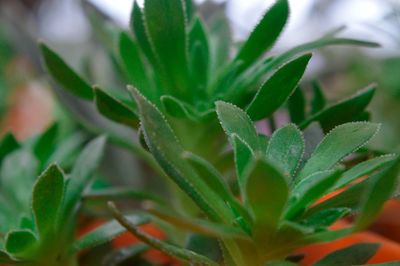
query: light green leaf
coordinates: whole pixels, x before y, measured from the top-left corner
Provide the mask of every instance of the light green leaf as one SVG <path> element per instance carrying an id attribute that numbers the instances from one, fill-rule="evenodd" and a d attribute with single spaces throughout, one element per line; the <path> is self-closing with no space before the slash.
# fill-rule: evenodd
<path id="1" fill-rule="evenodd" d="M 282 173 L 266 160 L 260 159 L 250 165 L 247 170 L 248 176 L 246 186 L 246 198 L 254 218 L 253 235 L 257 243 L 264 244 L 271 240 L 271 235 L 277 230 L 279 222 L 283 214 L 288 197 L 288 185 Z"/>
<path id="2" fill-rule="evenodd" d="M 311 54 L 306 54 L 288 63 L 278 70 L 264 83 L 247 108 L 247 112 L 253 120 L 259 120 L 268 117 L 280 107 L 290 96 L 296 88 L 307 67 L 308 63 L 311 58 Z"/>
<path id="3" fill-rule="evenodd" d="M 124 227 L 118 222 L 114 220 L 104 224 L 100 226 L 76 240 L 72 247 L 70 251 L 72 253 L 76 253 L 82 250 L 92 248 L 99 245 L 106 243 L 125 232 L 126 228 Z M 145 224 L 149 222 L 148 217 L 142 216 L 137 216 L 131 215 L 133 216 L 127 216 L 126 218 L 130 223 L 136 225 L 134 226 Z"/>
<path id="4" fill-rule="evenodd" d="M 250 65 L 260 57 L 268 50 L 270 49 L 277 40 L 284 27 L 289 16 L 289 5 L 287 0 L 278 0 L 265 14 L 259 23 L 255 28 L 247 40 L 240 49 L 235 59 L 237 61 L 244 61 L 243 68 L 245 68 Z"/>
<path id="5" fill-rule="evenodd" d="M 343 123 L 354 121 L 362 113 L 371 101 L 373 96 L 376 89 L 374 85 L 372 85 L 354 95 L 349 98 L 342 101 L 336 104 L 330 106 L 316 113 L 312 116 L 299 125 L 301 129 L 305 128 L 314 121 L 318 121 L 321 125 L 325 132 L 330 130 L 334 127 Z"/>
<path id="6" fill-rule="evenodd" d="M 192 263 L 208 266 L 218 266 L 217 263 L 207 258 L 192 251 L 184 249 L 180 247 L 164 242 L 144 233 L 145 232 L 140 231 L 135 224 L 133 224 L 119 212 L 116 208 L 114 204 L 110 203 L 109 207 L 112 212 L 114 217 L 118 220 L 119 223 L 123 226 L 130 232 L 145 243 L 154 248 L 160 250 L 169 255 L 186 261 Z"/>
<path id="7" fill-rule="evenodd" d="M 361 199 L 360 212 L 355 223 L 355 230 L 361 230 L 367 227 L 378 215 L 384 204 L 386 200 L 390 199 L 398 181 L 398 177 L 400 168 L 400 156 L 396 156 L 398 157 L 388 166 L 383 170 L 367 179 L 369 181 L 367 188 L 362 195 Z"/>
<path id="8" fill-rule="evenodd" d="M 276 163 L 276 165 L 280 166 L 286 176 L 290 177 L 294 175 L 301 161 L 304 151 L 305 144 L 303 136 L 300 130 L 293 124 L 289 124 L 274 132 L 271 138 L 267 147 L 266 155 L 268 159 L 272 162 Z M 290 182 L 292 178 L 287 178 L 288 182 Z"/>
<path id="9" fill-rule="evenodd" d="M 380 125 L 366 122 L 355 122 L 353 123 L 349 123 L 338 126 L 328 133 L 327 135 L 317 147 L 297 177 L 297 181 L 299 181 L 315 172 L 328 170 L 331 168 L 346 156 L 363 146 L 376 134 Z"/>
<path id="10" fill-rule="evenodd" d="M 5 248 L 8 253 L 11 254 L 16 257 L 19 258 L 29 257 L 32 254 L 30 254 L 33 250 L 38 241 L 37 240 L 36 236 L 30 231 L 26 230 L 20 230 L 16 231 L 12 231 L 7 234 L 5 240 Z"/>
<path id="11" fill-rule="evenodd" d="M 317 172 L 305 178 L 296 185 L 291 192 L 291 196 L 289 200 L 288 209 L 286 210 L 285 217 L 288 219 L 292 219 L 325 194 L 334 184 L 340 177 L 342 171 L 336 170 L 329 170 L 327 171 Z"/>
<path id="12" fill-rule="evenodd" d="M 38 179 L 33 188 L 32 205 L 32 209 L 34 214 L 36 226 L 40 236 L 41 241 L 55 241 L 54 236 L 55 230 L 57 230 L 56 225 L 59 218 L 60 206 L 62 204 L 64 193 L 64 175 L 61 169 L 56 165 L 50 165 Z"/>
<path id="13" fill-rule="evenodd" d="M 385 155 L 378 157 L 362 162 L 351 168 L 343 174 L 343 175 L 338 181 L 332 189 L 332 190 L 336 190 L 341 188 L 346 185 L 356 180 L 361 177 L 371 173 L 378 169 L 387 165 L 388 165 L 388 163 L 392 162 L 395 157 L 394 155 Z"/>
<path id="14" fill-rule="evenodd" d="M 138 118 L 134 111 L 129 107 L 125 104 L 104 91 L 97 87 L 94 87 L 95 100 L 96 106 L 99 112 L 104 116 L 111 120 L 128 126 L 135 129 L 138 128 L 139 124 Z"/>
<path id="15" fill-rule="evenodd" d="M 369 259 L 373 257 L 379 248 L 379 244 L 373 243 L 358 243 L 342 249 L 341 249 L 327 255 L 312 265 L 313 266 L 326 266 L 331 265 L 340 266 L 359 265 L 363 265 L 368 262 Z"/>
<path id="16" fill-rule="evenodd" d="M 92 87 L 83 79 L 71 68 L 67 65 L 63 59 L 52 50 L 44 43 L 39 43 L 39 47 L 47 70 L 54 80 L 66 90 L 79 97 L 86 100 L 92 100 L 94 96 L 93 94 Z"/>
<path id="17" fill-rule="evenodd" d="M 216 104 L 216 111 L 220 122 L 226 134 L 232 139 L 232 135 L 234 134 L 244 142 L 250 146 L 253 151 L 258 151 L 263 152 L 265 151 L 260 151 L 260 147 L 259 138 L 256 129 L 253 124 L 253 123 L 249 117 L 244 111 L 232 104 L 221 101 L 217 101 Z"/>
<path id="18" fill-rule="evenodd" d="M 224 67 L 229 57 L 230 50 L 225 48 L 231 47 L 232 38 L 231 34 L 230 25 L 228 20 L 223 12 L 217 12 L 211 20 L 209 24 L 210 34 L 209 38 L 210 42 L 210 77 L 212 73 L 217 73 L 218 70 Z"/>

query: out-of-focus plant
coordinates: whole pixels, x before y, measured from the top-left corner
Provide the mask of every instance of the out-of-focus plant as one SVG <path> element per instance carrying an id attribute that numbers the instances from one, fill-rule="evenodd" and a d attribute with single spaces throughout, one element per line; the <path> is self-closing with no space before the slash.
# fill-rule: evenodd
<path id="1" fill-rule="evenodd" d="M 83 150 L 79 152 L 84 139 L 79 135 L 74 135 L 62 140 L 58 139 L 57 126 L 55 125 L 41 135 L 24 143 L 17 142 L 13 136 L 9 134 L 4 137 L 0 144 L 0 160 L 1 164 L 0 177 L 1 186 L 0 237 L 0 263 L 33 266 L 77 265 L 77 253 L 81 250 L 93 247 L 108 241 L 126 230 L 114 221 L 106 224 L 76 239 L 75 236 L 78 214 L 82 204 L 81 200 L 84 192 L 91 183 L 92 177 L 101 159 L 105 143 L 105 137 L 100 137 L 90 142 Z M 145 218 L 136 216 L 132 221 L 137 224 L 145 222 Z M 69 170 L 67 175 L 58 165 L 62 165 Z"/>
<path id="2" fill-rule="evenodd" d="M 145 234 L 123 217 L 114 204 L 109 205 L 117 220 L 131 232 L 146 243 L 171 255 L 190 262 L 207 265 L 268 265 L 273 262 L 285 260 L 294 249 L 307 244 L 330 241 L 366 228 L 378 214 L 385 201 L 391 197 L 395 187 L 400 165 L 399 155 L 386 155 L 368 160 L 349 168 L 340 163 L 345 158 L 365 145 L 378 131 L 380 125 L 367 122 L 350 122 L 334 127 L 322 140 L 308 158 L 304 158 L 305 141 L 302 132 L 293 124 L 289 124 L 275 131 L 269 139 L 260 137 L 246 112 L 232 104 L 220 101 L 216 102 L 216 113 L 233 149 L 239 195 L 237 199 L 225 182 L 220 172 L 207 160 L 184 149 L 162 113 L 138 91 L 134 89 L 133 94 L 138 106 L 144 138 L 149 149 L 164 170 L 200 208 L 207 219 L 199 218 L 192 218 L 149 206 L 148 211 L 155 217 L 185 230 L 207 235 L 219 239 L 223 253 L 223 261 L 213 261 L 207 257 L 186 249 L 156 240 Z M 375 253 L 377 246 L 366 245 L 362 247 L 356 244 L 351 250 L 357 253 L 357 262 L 349 256 L 349 264 L 363 264 Z M 358 216 L 351 227 L 335 231 L 329 230 L 329 226 L 339 219 L 351 213 Z M 315 265 L 330 265 L 346 251 L 331 254 Z M 344 191 L 322 202 L 317 201 L 329 193 L 342 189 Z"/>

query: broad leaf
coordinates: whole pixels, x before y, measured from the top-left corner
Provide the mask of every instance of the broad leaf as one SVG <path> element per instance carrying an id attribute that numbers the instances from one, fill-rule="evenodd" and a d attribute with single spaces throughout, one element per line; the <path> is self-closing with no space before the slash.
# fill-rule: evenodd
<path id="1" fill-rule="evenodd" d="M 324 266 L 331 265 L 340 266 L 359 265 L 363 265 L 368 262 L 368 260 L 374 256 L 379 247 L 379 244 L 373 243 L 358 243 L 342 249 L 336 251 L 327 255 L 320 260 L 313 264 L 312 266 Z"/>
<path id="2" fill-rule="evenodd" d="M 274 132 L 271 138 L 267 147 L 266 155 L 269 160 L 276 163 L 276 165 L 280 166 L 286 176 L 290 177 L 294 175 L 301 161 L 304 151 L 304 145 L 305 147 L 303 136 L 300 130 L 296 126 L 292 124 L 288 124 L 287 126 L 281 128 Z M 292 178 L 287 178 L 289 183 Z"/>
<path id="3" fill-rule="evenodd" d="M 253 120 L 259 120 L 268 117 L 280 107 L 289 97 L 293 93 L 305 71 L 309 61 L 311 58 L 311 54 L 306 54 L 288 63 L 278 70 L 264 83 L 247 108 L 247 112 Z"/>
<path id="4" fill-rule="evenodd" d="M 56 81 L 66 90 L 79 97 L 86 100 L 92 100 L 94 96 L 93 93 L 92 87 L 83 79 L 71 68 L 67 65 L 63 59 L 52 50 L 44 43 L 39 43 L 40 48 L 44 62 L 49 73 L 53 78 Z"/>
<path id="5" fill-rule="evenodd" d="M 366 122 L 355 122 L 341 125 L 333 129 L 322 141 L 315 150 L 297 177 L 297 181 L 299 181 L 315 172 L 329 170 L 343 158 L 366 144 L 377 132 L 380 125 Z"/>

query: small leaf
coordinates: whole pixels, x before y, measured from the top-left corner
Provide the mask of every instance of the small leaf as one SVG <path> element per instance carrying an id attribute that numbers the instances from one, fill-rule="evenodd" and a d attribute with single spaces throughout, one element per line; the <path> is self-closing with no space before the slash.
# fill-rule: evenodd
<path id="1" fill-rule="evenodd" d="M 373 257 L 379 248 L 379 244 L 373 243 L 358 243 L 342 249 L 336 251 L 327 255 L 320 260 L 313 264 L 312 266 L 324 266 L 331 265 L 340 266 L 359 265 L 363 265 L 368 262 L 369 259 Z"/>
<path id="2" fill-rule="evenodd" d="M 231 138 L 232 138 L 233 133 L 244 142 L 250 146 L 253 151 L 259 151 L 260 147 L 258 135 L 252 121 L 246 113 L 238 107 L 232 104 L 220 101 L 216 102 L 216 111 L 220 122 L 226 134 Z"/>
<path id="3" fill-rule="evenodd" d="M 284 27 L 289 16 L 289 5 L 287 0 L 278 0 L 265 14 L 259 23 L 255 28 L 247 40 L 240 49 L 235 59 L 237 61 L 244 61 L 243 69 L 250 65 L 266 52 L 266 51 L 270 49 L 277 40 Z"/>
<path id="4" fill-rule="evenodd" d="M 289 99 L 288 102 L 289 116 L 290 114 L 290 121 L 296 124 L 298 124 L 305 120 L 305 105 L 306 105 L 304 96 L 303 92 L 299 86 L 293 93 Z"/>
<path id="5" fill-rule="evenodd" d="M 37 243 L 37 240 L 35 236 L 31 231 L 25 230 L 19 230 L 17 231 L 12 231 L 7 234 L 5 240 L 5 247 L 6 251 L 16 257 L 21 258 L 28 257 L 32 254 L 30 254 L 34 248 Z"/>
<path id="6" fill-rule="evenodd" d="M 362 162 L 346 171 L 336 184 L 332 190 L 336 190 L 341 188 L 346 185 L 356 180 L 361 177 L 371 173 L 380 168 L 387 165 L 388 163 L 392 162 L 395 157 L 394 155 L 385 155 L 378 157 Z"/>
<path id="7" fill-rule="evenodd" d="M 125 232 L 126 228 L 122 226 L 119 222 L 115 221 L 111 221 L 107 223 L 100 226 L 76 240 L 71 249 L 70 253 L 76 253 L 82 250 L 92 248 L 99 245 L 106 243 Z M 136 216 L 132 215 L 125 218 L 132 224 L 137 225 L 135 226 L 145 224 L 149 222 L 148 218 L 144 216 Z"/>
<path id="8" fill-rule="evenodd" d="M 40 236 L 41 241 L 54 241 L 56 227 L 56 222 L 59 218 L 60 206 L 62 202 L 64 194 L 64 175 L 61 169 L 56 165 L 50 165 L 38 179 L 33 188 L 32 205 L 32 209 L 34 214 L 36 226 Z"/>
<path id="9" fill-rule="evenodd" d="M 337 170 L 329 170 L 327 171 L 317 172 L 305 178 L 301 181 L 293 188 L 285 216 L 287 219 L 291 219 L 309 206 L 317 200 L 327 192 L 332 185 L 340 178 L 341 171 Z"/>
<path id="10" fill-rule="evenodd" d="M 116 220 L 130 232 L 142 241 L 152 247 L 156 249 L 160 250 L 169 255 L 192 263 L 196 263 L 200 265 L 213 266 L 218 266 L 217 263 L 207 258 L 192 251 L 184 249 L 180 247 L 164 242 L 144 233 L 138 229 L 136 225 L 132 224 L 129 220 L 122 215 L 113 203 L 109 203 L 109 207 Z"/>
<path id="11" fill-rule="evenodd" d="M 307 67 L 308 63 L 311 58 L 311 54 L 306 54 L 288 63 L 278 70 L 264 83 L 247 108 L 247 112 L 253 120 L 259 120 L 268 117 L 280 107 L 290 96 L 296 88 Z"/>
<path id="12" fill-rule="evenodd" d="M 315 150 L 297 177 L 297 181 L 299 181 L 315 172 L 328 170 L 343 158 L 366 144 L 377 132 L 380 125 L 366 122 L 355 122 L 353 123 L 349 123 L 338 126 L 331 131 L 322 141 Z"/>
<path id="13" fill-rule="evenodd" d="M 341 124 L 348 122 L 354 121 L 365 109 L 371 101 L 375 91 L 375 86 L 370 86 L 349 98 L 338 103 L 328 107 L 316 113 L 298 126 L 302 129 L 306 128 L 308 125 L 314 121 L 318 121 L 321 125 L 325 132 L 330 130 L 334 127 Z"/>
<path id="14" fill-rule="evenodd" d="M 316 213 L 301 221 L 301 224 L 305 225 L 305 226 L 318 228 L 330 226 L 331 225 L 338 220 L 342 218 L 351 212 L 351 209 L 347 208 L 333 208 L 324 210 L 321 211 Z"/>
<path id="15" fill-rule="evenodd" d="M 56 145 L 56 143 L 59 131 L 59 124 L 55 123 L 49 127 L 39 138 L 35 144 L 33 148 L 35 156 L 39 161 L 41 165 L 41 168 L 44 167 L 47 161 L 50 157 L 53 152 L 54 152 L 54 148 Z"/>
<path id="16" fill-rule="evenodd" d="M 277 230 L 279 221 L 282 216 L 288 197 L 288 191 L 289 189 L 284 176 L 271 164 L 264 160 L 257 160 L 247 168 L 248 176 L 246 186 L 246 198 L 252 212 L 254 219 L 254 225 L 253 234 L 257 243 L 266 243 L 271 240 L 270 236 Z"/>
<path id="17" fill-rule="evenodd" d="M 94 96 L 93 94 L 92 87 L 83 79 L 71 68 L 67 65 L 63 59 L 52 50 L 44 43 L 39 43 L 39 47 L 47 69 L 49 73 L 53 78 L 57 82 L 66 90 L 79 97 L 86 100 L 92 100 Z"/>
<path id="18" fill-rule="evenodd" d="M 284 172 L 289 177 L 294 175 L 301 161 L 304 151 L 304 145 L 305 147 L 303 136 L 300 130 L 296 126 L 292 124 L 288 124 L 274 132 L 271 138 L 267 147 L 266 155 L 269 160 L 276 163 Z M 292 178 L 287 178 L 288 182 L 290 182 Z"/>
<path id="19" fill-rule="evenodd" d="M 6 156 L 6 155 L 19 148 L 20 146 L 20 145 L 13 135 L 10 133 L 6 133 L 3 137 L 0 142 L 0 165 L 4 159 Z"/>
<path id="20" fill-rule="evenodd" d="M 233 146 L 235 158 L 235 165 L 237 178 L 239 187 L 241 194 L 242 199 L 244 199 L 245 195 L 246 177 L 245 169 L 246 169 L 254 156 L 254 155 L 249 145 L 244 142 L 235 134 L 233 134 L 232 137 Z"/>
<path id="21" fill-rule="evenodd" d="M 111 120 L 128 126 L 135 129 L 139 126 L 138 118 L 134 111 L 129 107 L 122 102 L 112 96 L 99 88 L 95 86 L 94 90 L 96 107 L 101 114 Z"/>
<path id="22" fill-rule="evenodd" d="M 311 105 L 311 114 L 313 114 L 317 113 L 322 110 L 323 110 L 326 104 L 326 100 L 321 87 L 319 83 L 315 81 L 313 84 L 312 89 L 313 87 L 313 97 Z"/>
<path id="23" fill-rule="evenodd" d="M 378 215 L 384 204 L 391 196 L 395 189 L 398 179 L 399 172 L 400 168 L 400 156 L 396 156 L 398 157 L 388 166 L 383 170 L 367 179 L 369 181 L 368 186 L 361 198 L 361 203 L 360 212 L 355 223 L 355 230 L 361 230 L 367 227 Z"/>
<path id="24" fill-rule="evenodd" d="M 181 118 L 188 118 L 192 120 L 197 120 L 195 113 L 192 109 L 187 103 L 180 100 L 172 96 L 168 95 L 165 95 L 161 96 L 161 102 L 163 106 L 168 114 L 174 117 Z"/>

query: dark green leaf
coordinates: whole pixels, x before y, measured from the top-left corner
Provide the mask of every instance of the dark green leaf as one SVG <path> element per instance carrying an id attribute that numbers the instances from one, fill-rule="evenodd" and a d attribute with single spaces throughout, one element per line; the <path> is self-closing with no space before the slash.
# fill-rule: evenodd
<path id="1" fill-rule="evenodd" d="M 26 230 L 19 230 L 17 231 L 12 231 L 10 232 L 6 235 L 5 246 L 6 251 L 14 256 L 19 258 L 28 257 L 34 248 L 37 243 L 37 239 L 35 235 L 30 231 Z"/>
<path id="2" fill-rule="evenodd" d="M 244 62 L 242 67 L 245 68 L 250 65 L 260 57 L 268 50 L 271 48 L 278 38 L 284 27 L 289 16 L 289 5 L 287 0 L 278 0 L 265 14 L 259 23 L 250 35 L 246 42 L 242 46 L 237 55 L 235 60 Z"/>
<path id="3" fill-rule="evenodd" d="M 328 170 L 341 160 L 343 158 L 366 144 L 377 132 L 380 125 L 366 122 L 355 122 L 353 123 L 349 123 L 338 126 L 331 131 L 322 141 L 315 150 L 299 174 L 297 178 L 298 181 L 316 172 Z"/>
<path id="4" fill-rule="evenodd" d="M 326 100 L 321 87 L 319 83 L 315 81 L 313 84 L 312 89 L 313 87 L 313 97 L 311 105 L 311 114 L 313 114 L 317 113 L 322 110 L 323 110 L 326 104 Z"/>
<path id="5" fill-rule="evenodd" d="M 247 108 L 247 112 L 253 120 L 259 120 L 268 117 L 280 107 L 290 96 L 296 88 L 307 67 L 308 63 L 311 58 L 311 54 L 306 54 L 288 63 L 278 70 L 264 83 Z"/>
<path id="6" fill-rule="evenodd" d="M 44 43 L 39 43 L 40 48 L 44 62 L 49 73 L 53 78 L 57 82 L 66 90 L 79 97 L 86 100 L 92 100 L 94 96 L 93 93 L 92 87 L 83 79 L 72 69 L 67 65 L 63 59 L 52 50 Z"/>
<path id="7" fill-rule="evenodd" d="M 336 251 L 327 255 L 320 260 L 313 264 L 312 266 L 341 266 L 358 265 L 362 265 L 368 262 L 368 260 L 374 256 L 379 247 L 379 244 L 373 243 L 358 243 L 342 249 Z"/>
<path id="8" fill-rule="evenodd" d="M 138 117 L 133 110 L 122 102 L 112 96 L 99 88 L 95 86 L 94 90 L 96 107 L 100 113 L 109 119 L 114 121 L 128 126 L 136 129 L 139 125 Z"/>
<path id="9" fill-rule="evenodd" d="M 244 142 L 235 134 L 232 136 L 233 150 L 234 148 L 235 164 L 236 172 L 239 188 L 241 192 L 241 196 L 244 197 L 245 193 L 245 185 L 246 181 L 245 170 L 246 168 L 249 164 L 254 156 L 254 155 L 249 145 Z"/>
<path id="10" fill-rule="evenodd" d="M 291 122 L 298 124 L 305 120 L 305 100 L 304 95 L 300 87 L 298 87 L 293 93 L 291 97 L 289 98 L 288 102 L 288 106 L 290 118 Z"/>
<path id="11" fill-rule="evenodd" d="M 330 226 L 331 225 L 335 222 L 351 212 L 352 211 L 348 208 L 333 208 L 329 209 L 323 210 L 314 214 L 310 216 L 306 219 L 301 221 L 301 224 L 317 228 Z"/>
<path id="12" fill-rule="evenodd" d="M 11 258 L 5 251 L 1 250 L 0 251 L 0 263 L 5 264 L 14 264 L 16 261 Z"/>
<path id="13" fill-rule="evenodd" d="M 6 133 L 3 137 L 0 142 L 0 165 L 2 162 L 6 156 L 6 155 L 19 148 L 20 146 L 18 142 L 15 138 L 11 133 Z"/>
<path id="14" fill-rule="evenodd" d="M 41 168 L 44 167 L 51 155 L 54 151 L 54 148 L 56 145 L 59 129 L 59 124 L 55 123 L 47 129 L 39 138 L 35 144 L 33 149 L 36 157 L 39 161 L 41 165 Z"/>

